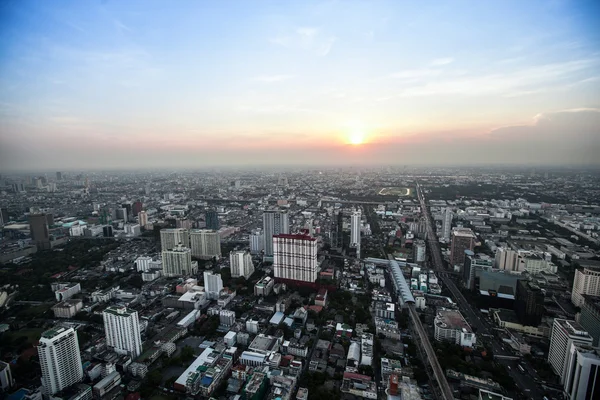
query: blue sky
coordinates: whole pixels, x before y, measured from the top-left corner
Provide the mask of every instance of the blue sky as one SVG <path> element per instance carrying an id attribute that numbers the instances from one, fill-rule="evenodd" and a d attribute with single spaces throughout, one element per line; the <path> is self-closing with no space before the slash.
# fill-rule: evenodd
<path id="1" fill-rule="evenodd" d="M 498 139 L 498 132 L 526 131 L 520 147 L 532 146 L 546 137 L 569 138 L 564 145 L 555 141 L 545 154 L 528 162 L 598 162 L 590 150 L 598 150 L 598 112 L 600 101 L 600 12 L 599 2 L 553 1 L 326 1 L 42 1 L 15 0 L 1 2 L 0 91 L 0 169 L 100 167 L 108 162 L 119 167 L 148 166 L 148 154 L 165 166 L 188 166 L 236 163 L 369 163 L 393 163 L 399 150 L 412 162 L 450 162 L 471 157 L 473 149 L 489 153 L 482 161 L 520 163 L 519 150 Z M 347 145 L 358 136 L 363 145 Z"/>

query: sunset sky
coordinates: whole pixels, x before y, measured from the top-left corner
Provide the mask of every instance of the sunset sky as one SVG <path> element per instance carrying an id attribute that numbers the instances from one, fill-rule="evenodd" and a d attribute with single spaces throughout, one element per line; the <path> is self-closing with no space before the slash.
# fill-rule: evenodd
<path id="1" fill-rule="evenodd" d="M 0 170 L 93 168 L 194 167 L 229 165 L 319 165 L 520 163 L 525 164 L 600 164 L 600 1 L 590 1 L 250 1 L 159 1 L 95 0 L 51 1 L 7 0 L 0 3 Z"/>

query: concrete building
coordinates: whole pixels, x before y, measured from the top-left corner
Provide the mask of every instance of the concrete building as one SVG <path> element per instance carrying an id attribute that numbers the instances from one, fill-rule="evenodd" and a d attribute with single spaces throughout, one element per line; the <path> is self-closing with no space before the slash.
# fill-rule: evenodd
<path id="1" fill-rule="evenodd" d="M 204 277 L 204 288 L 208 299 L 215 300 L 219 298 L 221 290 L 223 289 L 223 282 L 220 274 L 215 274 L 211 271 L 205 271 L 203 275 Z"/>
<path id="2" fill-rule="evenodd" d="M 189 394 L 193 396 L 198 395 L 208 399 L 212 394 L 220 385 L 230 372 L 233 362 L 233 358 L 230 354 L 207 347 L 178 378 L 174 384 L 175 390 Z"/>
<path id="3" fill-rule="evenodd" d="M 316 282 L 318 270 L 317 253 L 317 240 L 307 234 L 280 234 L 273 237 L 273 249 L 274 255 L 273 259 L 274 275 L 277 278 L 307 282 Z"/>
<path id="4" fill-rule="evenodd" d="M 600 296 L 595 296 L 583 295 L 584 301 L 581 307 L 581 311 L 579 315 L 579 322 L 584 330 L 588 332 L 593 339 L 592 345 L 596 347 L 600 346 Z"/>
<path id="5" fill-rule="evenodd" d="M 231 276 L 232 278 L 243 277 L 247 280 L 254 272 L 254 266 L 252 261 L 252 257 L 250 253 L 246 251 L 232 251 L 230 254 L 230 264 Z"/>
<path id="6" fill-rule="evenodd" d="M 512 271 L 519 271 L 518 252 L 513 250 L 500 247 L 496 251 L 494 263 L 494 267 L 498 269 Z"/>
<path id="7" fill-rule="evenodd" d="M 485 269 L 491 270 L 493 265 L 493 260 L 489 256 L 482 254 L 476 254 L 472 251 L 469 250 L 465 250 L 465 259 L 462 271 L 463 282 L 465 287 L 470 290 L 474 290 L 476 277 L 480 275 L 479 272 Z"/>
<path id="8" fill-rule="evenodd" d="M 179 245 L 185 247 L 189 247 L 190 241 L 190 236 L 188 230 L 179 228 L 180 229 L 161 229 L 160 233 L 161 243 L 161 248 L 163 251 L 172 249 Z"/>
<path id="9" fill-rule="evenodd" d="M 571 298 L 572 302 L 576 307 L 580 307 L 583 303 L 583 295 L 600 296 L 600 268 L 588 267 L 575 270 L 575 275 L 573 285 Z"/>
<path id="10" fill-rule="evenodd" d="M 517 289 L 515 299 L 515 310 L 520 322 L 524 325 L 539 326 L 541 322 L 544 311 L 544 294 L 539 286 L 529 281 L 523 280 L 518 280 L 517 285 Z"/>
<path id="11" fill-rule="evenodd" d="M 528 271 L 531 275 L 535 275 L 543 271 L 551 272 L 552 273 L 556 273 L 557 269 L 555 265 L 548 261 L 538 254 L 530 252 L 519 252 L 518 259 L 518 264 L 517 271 Z"/>
<path id="12" fill-rule="evenodd" d="M 186 276 L 197 274 L 197 262 L 193 262 L 191 258 L 192 254 L 190 249 L 182 246 L 178 245 L 170 250 L 163 250 L 161 254 L 162 258 L 162 267 L 163 275 L 167 277 Z"/>
<path id="13" fill-rule="evenodd" d="M 451 207 L 446 207 L 443 214 L 442 229 L 442 237 L 446 242 L 450 240 L 450 239 L 452 228 L 453 213 Z"/>
<path id="14" fill-rule="evenodd" d="M 426 244 L 424 240 L 416 240 L 413 242 L 414 256 L 414 260 L 416 263 L 420 263 L 425 261 L 426 253 Z"/>
<path id="15" fill-rule="evenodd" d="M 56 318 L 68 318 L 66 319 L 72 318 L 83 308 L 83 304 L 82 300 L 78 299 L 69 299 L 57 304 L 51 308 Z"/>
<path id="16" fill-rule="evenodd" d="M 120 372 L 114 371 L 107 375 L 96 384 L 93 387 L 92 391 L 95 399 L 102 399 L 106 395 L 112 392 L 119 391 L 114 388 L 118 388 L 121 382 L 121 377 Z"/>
<path id="17" fill-rule="evenodd" d="M 83 371 L 77 335 L 73 328 L 57 327 L 43 332 L 37 348 L 42 372 L 42 382 L 43 392 L 46 396 L 50 396 L 59 392 L 66 388 L 79 382 L 83 379 Z"/>
<path id="18" fill-rule="evenodd" d="M 80 283 L 59 283 L 53 284 L 53 288 L 55 291 L 55 297 L 57 301 L 63 301 L 68 299 L 81 292 L 81 287 Z"/>
<path id="19" fill-rule="evenodd" d="M 357 210 L 352 213 L 351 218 L 351 228 L 350 243 L 350 247 L 357 249 L 357 257 L 360 258 L 361 231 L 362 222 L 361 221 L 361 211 Z"/>
<path id="20" fill-rule="evenodd" d="M 476 343 L 476 337 L 471 328 L 460 312 L 455 310 L 440 309 L 437 314 L 434 321 L 435 331 L 434 336 L 436 341 L 448 341 L 464 347 L 474 347 Z"/>
<path id="21" fill-rule="evenodd" d="M 46 214 L 33 214 L 28 216 L 28 220 L 30 227 L 30 232 L 32 241 L 36 246 L 38 250 L 46 250 L 51 249 L 51 244 L 49 232 L 49 227 L 48 218 Z"/>
<path id="22" fill-rule="evenodd" d="M 550 340 L 550 346 L 548 356 L 548 361 L 554 371 L 560 378 L 561 384 L 565 384 L 567 367 L 569 362 L 570 349 L 573 344 L 591 345 L 593 341 L 592 337 L 584 331 L 580 324 L 574 321 L 555 318 L 553 325 Z"/>
<path id="23" fill-rule="evenodd" d="M 141 227 L 145 229 L 148 224 L 148 216 L 146 211 L 140 211 L 138 214 L 138 222 Z"/>
<path id="24" fill-rule="evenodd" d="M 151 262 L 153 261 L 152 257 L 146 256 L 140 256 L 135 260 L 136 270 L 139 272 L 148 272 L 150 269 Z"/>
<path id="25" fill-rule="evenodd" d="M 208 230 L 212 230 L 217 231 L 220 229 L 220 225 L 219 216 L 216 210 L 207 210 L 205 213 L 205 217 L 206 227 Z"/>
<path id="26" fill-rule="evenodd" d="M 197 230 L 192 230 L 190 234 L 192 256 L 203 259 L 221 258 L 221 237 L 217 231 L 206 229 L 199 229 Z"/>
<path id="27" fill-rule="evenodd" d="M 264 250 L 264 235 L 261 228 L 260 230 L 260 228 L 253 231 L 252 232 L 250 236 L 250 252 L 253 254 L 258 254 L 262 251 Z"/>
<path id="28" fill-rule="evenodd" d="M 103 317 L 105 330 L 106 342 L 107 346 L 112 349 L 121 354 L 127 354 L 134 358 L 140 355 L 142 351 L 142 343 L 138 315 L 137 311 L 123 307 L 109 307 L 103 311 Z"/>
<path id="29" fill-rule="evenodd" d="M 564 394 L 568 400 L 591 400 L 600 399 L 600 349 L 584 345 L 572 344 L 569 351 L 568 362 L 565 373 Z"/>
<path id="30" fill-rule="evenodd" d="M 10 364 L 0 360 L 0 392 L 7 392 L 10 390 L 14 383 L 10 366 Z"/>
<path id="31" fill-rule="evenodd" d="M 475 244 L 476 237 L 471 229 L 460 228 L 452 231 L 452 237 L 450 259 L 450 264 L 453 266 L 457 265 L 461 266 L 464 264 L 465 256 L 465 250 L 473 251 Z"/>
<path id="32" fill-rule="evenodd" d="M 272 291 L 275 283 L 274 279 L 268 276 L 265 276 L 256 283 L 254 287 L 254 292 L 255 296 L 268 296 Z"/>
<path id="33" fill-rule="evenodd" d="M 263 214 L 263 237 L 264 243 L 263 247 L 264 251 L 264 256 L 269 259 L 273 257 L 273 236 L 281 234 L 289 234 L 289 216 L 287 211 L 265 211 Z"/>

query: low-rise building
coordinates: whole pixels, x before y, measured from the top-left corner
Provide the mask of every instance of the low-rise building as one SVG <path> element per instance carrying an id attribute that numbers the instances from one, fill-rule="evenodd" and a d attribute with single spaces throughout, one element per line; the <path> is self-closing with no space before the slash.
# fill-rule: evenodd
<path id="1" fill-rule="evenodd" d="M 52 310 L 56 318 L 72 318 L 83 308 L 83 304 L 82 300 L 78 299 L 69 299 L 59 303 L 52 307 Z"/>
<path id="2" fill-rule="evenodd" d="M 344 372 L 342 384 L 340 389 L 342 393 L 346 393 L 369 399 L 377 399 L 377 387 L 375 382 L 373 382 L 370 376 L 363 375 L 356 373 Z"/>
<path id="3" fill-rule="evenodd" d="M 459 311 L 441 308 L 436 315 L 434 323 L 435 327 L 435 331 L 434 336 L 437 341 L 448 341 L 464 347 L 474 347 L 476 343 L 476 337 L 471 328 Z"/>
<path id="4" fill-rule="evenodd" d="M 274 279 L 268 276 L 266 276 L 262 278 L 255 284 L 254 288 L 254 292 L 255 296 L 268 296 L 272 291 L 275 282 Z"/>
<path id="5" fill-rule="evenodd" d="M 179 377 L 174 384 L 174 388 L 179 391 L 195 396 L 196 395 L 210 397 L 214 391 L 228 374 L 231 369 L 233 361 L 231 355 L 216 350 L 208 346 L 201 354 Z"/>

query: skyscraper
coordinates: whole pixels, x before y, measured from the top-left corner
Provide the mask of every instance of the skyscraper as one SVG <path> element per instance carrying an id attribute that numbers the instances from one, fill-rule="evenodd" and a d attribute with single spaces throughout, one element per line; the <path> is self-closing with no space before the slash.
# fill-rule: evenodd
<path id="1" fill-rule="evenodd" d="M 499 247 L 496 251 L 494 264 L 495 268 L 503 270 L 514 271 L 519 271 L 518 252 L 507 248 Z"/>
<path id="2" fill-rule="evenodd" d="M 223 282 L 220 274 L 215 274 L 211 271 L 205 271 L 203 275 L 204 275 L 204 286 L 206 294 L 208 299 L 217 299 L 220 293 L 223 288 Z"/>
<path id="3" fill-rule="evenodd" d="M 220 225 L 218 213 L 214 210 L 208 210 L 205 212 L 206 228 L 212 230 L 217 231 L 220 229 Z"/>
<path id="4" fill-rule="evenodd" d="M 217 231 L 206 229 L 199 229 L 190 231 L 191 252 L 192 256 L 202 259 L 210 259 L 214 257 L 220 258 L 222 254 L 221 251 L 221 242 L 220 235 Z"/>
<path id="5" fill-rule="evenodd" d="M 246 251 L 232 251 L 230 254 L 230 261 L 231 277 L 235 278 L 238 277 L 243 277 L 247 279 L 251 276 L 254 271 L 254 266 L 252 261 L 252 257 L 250 253 Z"/>
<path id="6" fill-rule="evenodd" d="M 42 372 L 42 381 L 43 391 L 45 395 L 52 395 L 72 385 L 81 381 L 83 377 L 83 371 L 77 335 L 73 328 L 56 327 L 43 333 L 42 334 L 37 348 Z"/>
<path id="7" fill-rule="evenodd" d="M 448 241 L 450 238 L 452 228 L 452 224 L 453 214 L 452 210 L 450 207 L 446 207 L 443 214 L 442 229 L 442 236 L 445 241 Z"/>
<path id="8" fill-rule="evenodd" d="M 523 325 L 532 326 L 538 326 L 541 322 L 544 310 L 544 294 L 540 288 L 540 287 L 529 281 L 525 280 L 518 280 L 515 301 L 515 309 L 518 319 Z"/>
<path id="9" fill-rule="evenodd" d="M 263 212 L 264 251 L 265 258 L 273 258 L 273 236 L 276 235 L 289 233 L 289 216 L 287 211 L 281 211 L 272 210 Z"/>
<path id="10" fill-rule="evenodd" d="M 357 249 L 357 257 L 360 257 L 361 231 L 361 214 L 360 210 L 353 212 L 351 216 L 351 228 L 350 247 Z"/>
<path id="11" fill-rule="evenodd" d="M 570 349 L 569 360 L 565 373 L 564 392 L 568 400 L 591 400 L 600 399 L 600 349 L 585 345 L 572 344 Z"/>
<path id="12" fill-rule="evenodd" d="M 307 234 L 281 234 L 273 237 L 273 245 L 274 255 L 273 260 L 274 274 L 275 278 L 279 278 L 298 281 L 311 282 L 315 282 L 317 278 L 318 267 L 317 256 L 317 240 Z"/>
<path id="13" fill-rule="evenodd" d="M 58 171 L 56 173 L 56 180 L 58 181 L 62 181 L 62 172 Z"/>
<path id="14" fill-rule="evenodd" d="M 51 249 L 51 246 L 49 234 L 49 228 L 46 214 L 33 214 L 28 217 L 30 226 L 30 230 L 31 236 L 33 243 L 37 246 L 38 250 L 46 250 Z"/>
<path id="15" fill-rule="evenodd" d="M 593 339 L 576 321 L 572 321 L 556 318 L 553 324 L 550 339 L 550 344 L 548 356 L 548 361 L 554 371 L 560 378 L 561 384 L 564 384 L 566 376 L 565 372 L 569 363 L 570 348 L 572 344 L 579 344 L 590 345 Z"/>
<path id="16" fill-rule="evenodd" d="M 192 261 L 191 256 L 191 251 L 189 248 L 178 245 L 170 250 L 163 250 L 161 254 L 163 273 L 165 277 L 189 276 L 197 273 L 198 264 L 197 261 Z"/>
<path id="17" fill-rule="evenodd" d="M 579 317 L 579 321 L 582 327 L 593 337 L 593 341 L 592 345 L 596 347 L 600 346 L 600 297 L 598 296 L 583 295 L 584 301 L 581 307 L 581 311 Z"/>
<path id="18" fill-rule="evenodd" d="M 138 221 L 140 226 L 144 228 L 145 228 L 148 223 L 148 217 L 146 211 L 140 211 L 138 215 Z"/>
<path id="19" fill-rule="evenodd" d="M 179 229 L 160 229 L 161 245 L 161 250 L 168 250 L 172 249 L 181 244 L 184 247 L 189 247 L 190 243 L 189 230 L 179 228 Z"/>
<path id="20" fill-rule="evenodd" d="M 142 351 L 142 343 L 138 315 L 137 311 L 125 307 L 113 306 L 103 310 L 103 317 L 105 329 L 106 341 L 107 346 L 118 353 L 127 354 L 134 358 L 140 355 Z"/>
<path id="21" fill-rule="evenodd" d="M 465 250 L 474 250 L 475 242 L 476 237 L 472 230 L 467 228 L 462 228 L 460 229 L 455 229 L 452 233 L 451 251 L 450 258 L 450 262 L 452 266 L 458 265 L 462 266 L 464 264 L 465 256 Z"/>
<path id="22" fill-rule="evenodd" d="M 573 285 L 571 299 L 573 304 L 577 307 L 581 307 L 583 300 L 583 295 L 585 294 L 595 296 L 600 296 L 600 268 L 588 267 L 584 267 L 584 268 L 576 270 Z"/>
<path id="23" fill-rule="evenodd" d="M 252 254 L 257 254 L 264 250 L 264 236 L 262 230 L 260 228 L 253 231 L 250 236 L 250 250 Z"/>
<path id="24" fill-rule="evenodd" d="M 143 203 L 140 201 L 135 201 L 132 206 L 132 215 L 133 217 L 138 216 L 138 214 L 142 211 L 143 207 Z"/>
<path id="25" fill-rule="evenodd" d="M 2 226 L 8 223 L 9 221 L 8 212 L 6 208 L 0 208 L 0 226 Z"/>

